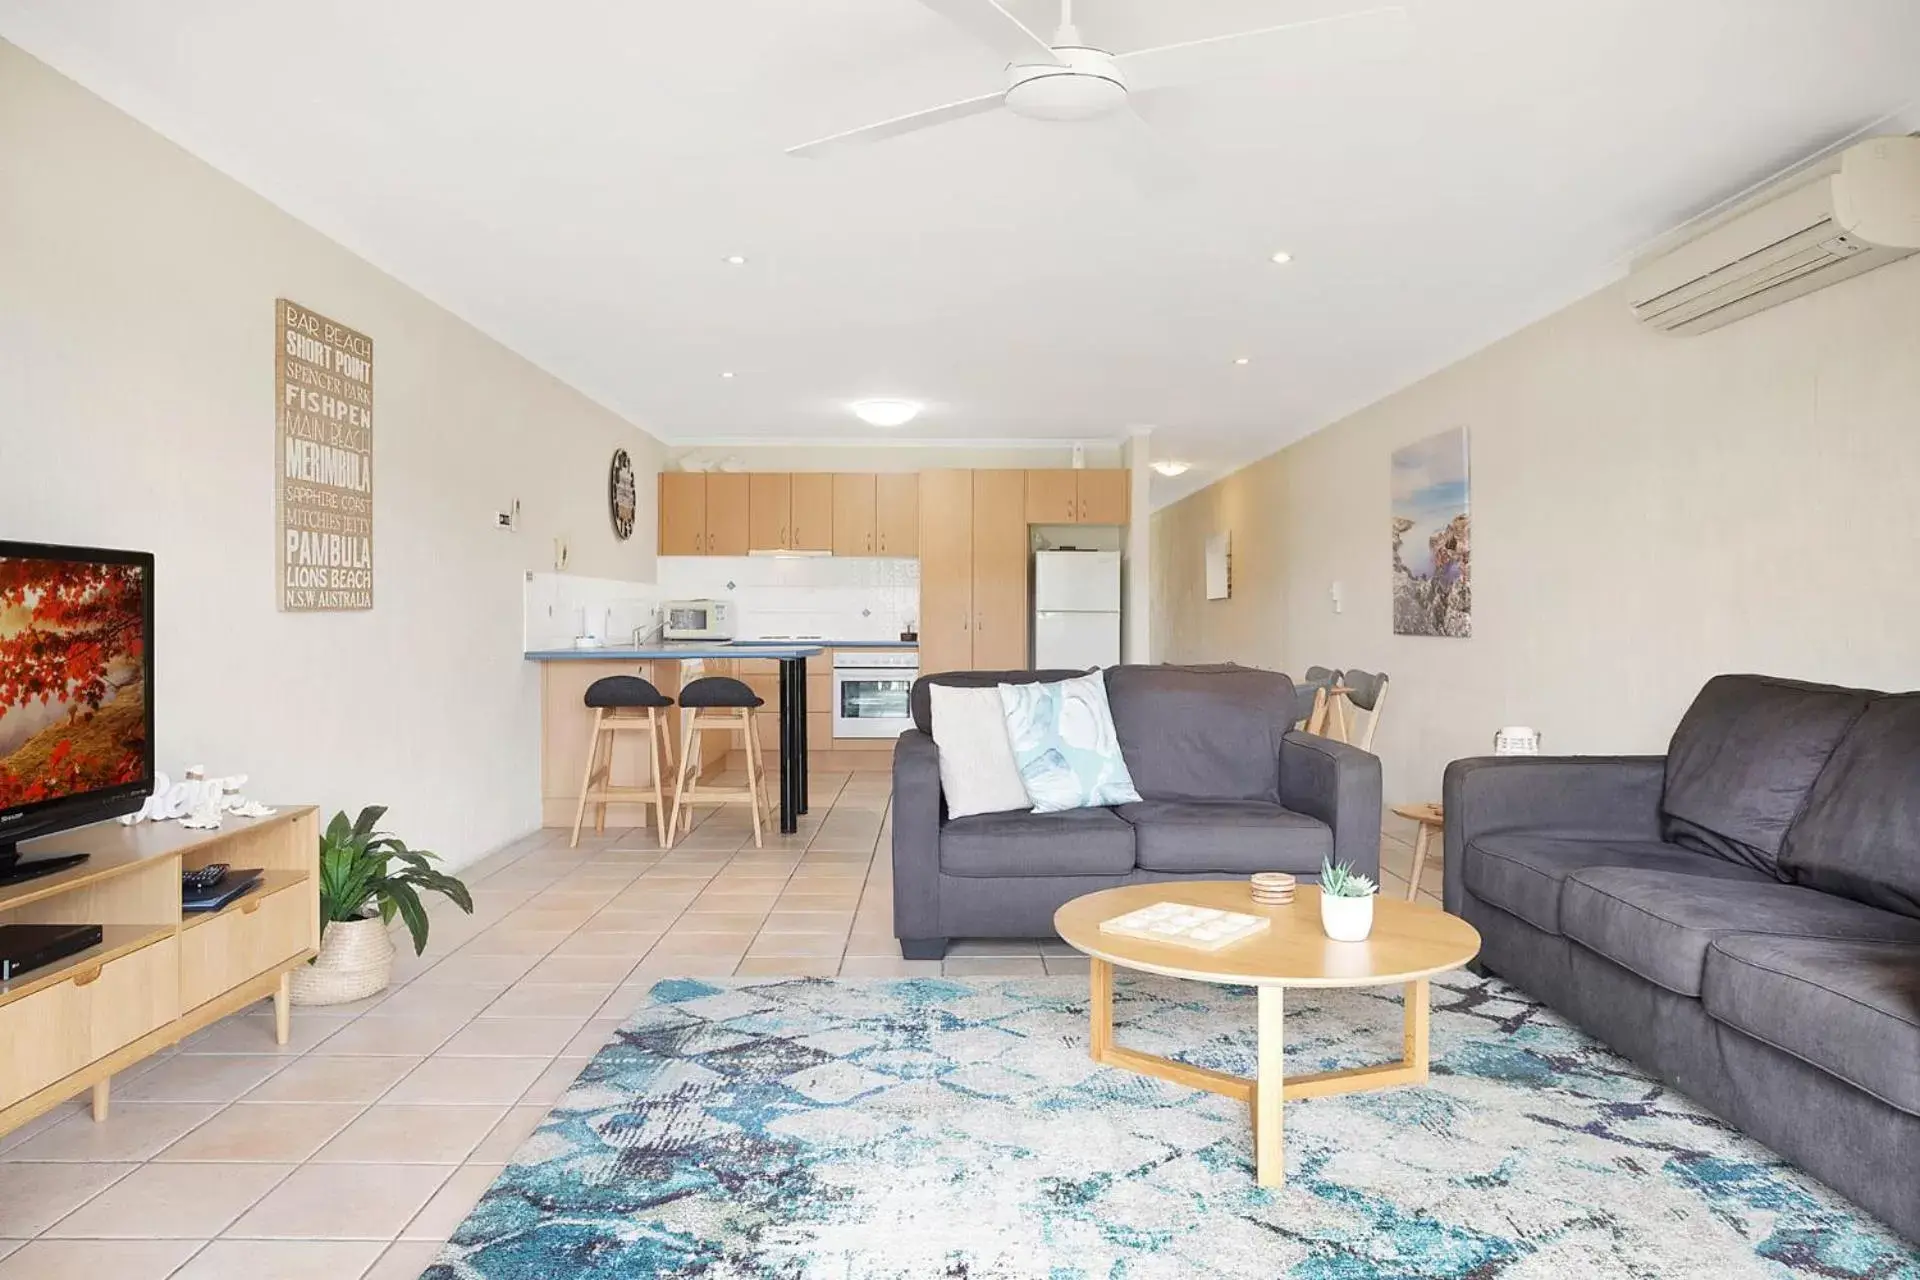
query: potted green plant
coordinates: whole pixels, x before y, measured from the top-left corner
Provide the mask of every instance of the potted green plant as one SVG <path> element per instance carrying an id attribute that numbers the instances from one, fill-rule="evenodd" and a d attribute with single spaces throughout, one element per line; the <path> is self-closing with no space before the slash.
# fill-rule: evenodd
<path id="1" fill-rule="evenodd" d="M 1369 936 L 1373 920 L 1373 909 L 1377 886 L 1371 878 L 1355 872 L 1348 862 L 1335 863 L 1324 858 L 1320 876 L 1320 905 L 1323 930 L 1332 940 L 1354 942 L 1365 940 Z"/>
<path id="2" fill-rule="evenodd" d="M 424 951 L 429 931 L 428 916 L 419 896 L 422 890 L 444 894 L 466 913 L 474 910 L 470 892 L 460 880 L 431 868 L 438 854 L 410 848 L 399 838 L 375 828 L 387 810 L 384 806 L 367 806 L 351 824 L 344 812 L 337 813 L 320 837 L 319 870 L 321 941 L 315 960 L 291 974 L 291 1000 L 302 1005 L 331 1005 L 361 999 L 385 989 L 391 981 L 393 949 L 387 930 L 396 914 L 405 922 L 418 954 Z"/>

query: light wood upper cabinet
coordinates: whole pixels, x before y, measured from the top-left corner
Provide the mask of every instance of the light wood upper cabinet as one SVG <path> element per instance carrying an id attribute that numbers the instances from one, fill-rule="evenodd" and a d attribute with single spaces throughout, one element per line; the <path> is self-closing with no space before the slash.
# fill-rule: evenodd
<path id="1" fill-rule="evenodd" d="M 875 477 L 874 554 L 893 557 L 912 558 L 919 554 L 920 475 L 909 473 L 881 473 Z"/>
<path id="2" fill-rule="evenodd" d="M 778 550 L 788 548 L 791 513 L 791 476 L 786 473 L 750 473 L 749 478 L 749 550 Z"/>
<path id="3" fill-rule="evenodd" d="M 1123 469 L 1088 469 L 1072 473 L 1076 476 L 1079 508 L 1078 524 L 1125 524 L 1129 522 L 1130 473 Z"/>
<path id="4" fill-rule="evenodd" d="M 1070 470 L 1034 470 L 1026 473 L 1025 519 L 1028 524 L 1070 524 L 1079 522 L 1079 497 L 1075 471 Z"/>
<path id="5" fill-rule="evenodd" d="M 707 475 L 699 473 L 662 471 L 659 475 L 659 516 L 658 553 L 664 555 L 699 555 L 705 553 L 707 505 Z"/>
<path id="6" fill-rule="evenodd" d="M 1036 470 L 1027 472 L 1026 519 L 1031 524 L 1128 524 L 1130 476 L 1125 469 L 1062 470 Z"/>
<path id="7" fill-rule="evenodd" d="M 1026 668 L 1027 663 L 1027 569 L 1029 554 L 1026 483 L 1027 472 L 1008 470 L 976 470 L 972 476 L 972 668 L 986 670 Z"/>
<path id="8" fill-rule="evenodd" d="M 842 473 L 831 476 L 832 504 L 832 550 L 836 556 L 869 556 L 875 554 L 876 478 L 872 473 Z"/>
<path id="9" fill-rule="evenodd" d="M 919 670 L 924 674 L 973 668 L 973 512 L 974 472 L 962 470 L 925 471 L 919 474 L 918 505 L 922 516 L 917 541 L 920 564 Z"/>
<path id="10" fill-rule="evenodd" d="M 709 555 L 745 555 L 750 547 L 750 486 L 747 474 L 711 472 L 706 474 L 706 532 L 703 551 Z"/>
<path id="11" fill-rule="evenodd" d="M 835 551 L 835 477 L 830 473 L 816 473 L 793 473 L 790 478 L 790 519 L 787 545 L 790 549 L 810 551 Z"/>

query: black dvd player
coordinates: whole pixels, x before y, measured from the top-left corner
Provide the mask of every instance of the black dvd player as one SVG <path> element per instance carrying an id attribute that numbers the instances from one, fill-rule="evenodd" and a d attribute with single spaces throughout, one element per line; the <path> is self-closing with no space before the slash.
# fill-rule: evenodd
<path id="1" fill-rule="evenodd" d="M 43 924 L 0 925 L 0 982 L 9 981 L 23 973 L 41 967 L 100 944 L 104 937 L 101 925 Z"/>

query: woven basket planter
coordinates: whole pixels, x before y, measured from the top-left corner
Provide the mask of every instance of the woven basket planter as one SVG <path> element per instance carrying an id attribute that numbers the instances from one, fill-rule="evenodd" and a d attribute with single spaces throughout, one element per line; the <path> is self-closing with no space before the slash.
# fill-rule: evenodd
<path id="1" fill-rule="evenodd" d="M 331 923 L 325 927 L 317 957 L 311 964 L 296 968 L 290 974 L 290 994 L 293 1004 L 315 1006 L 340 1004 L 365 998 L 384 990 L 391 982 L 394 952 L 386 924 L 378 915 L 366 919 Z"/>

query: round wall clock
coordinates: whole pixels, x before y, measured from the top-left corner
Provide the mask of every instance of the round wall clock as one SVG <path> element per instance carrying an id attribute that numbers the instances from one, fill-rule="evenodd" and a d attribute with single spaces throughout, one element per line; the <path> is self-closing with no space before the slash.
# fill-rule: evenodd
<path id="1" fill-rule="evenodd" d="M 625 449 L 616 449 L 612 458 L 609 475 L 609 508 L 613 530 L 619 540 L 626 540 L 632 535 L 635 521 L 637 492 L 635 474 L 629 455 Z"/>

